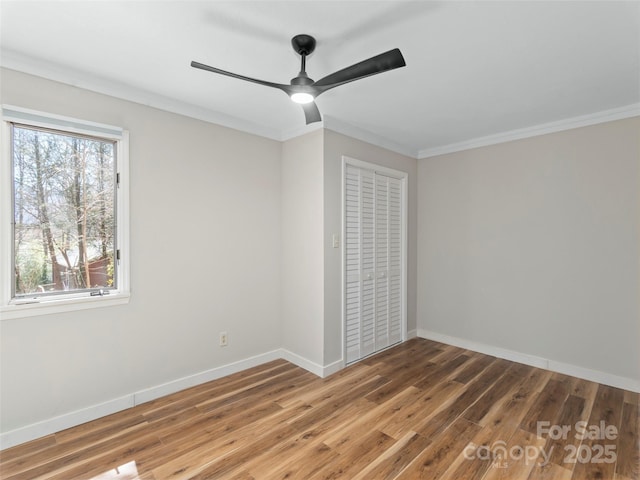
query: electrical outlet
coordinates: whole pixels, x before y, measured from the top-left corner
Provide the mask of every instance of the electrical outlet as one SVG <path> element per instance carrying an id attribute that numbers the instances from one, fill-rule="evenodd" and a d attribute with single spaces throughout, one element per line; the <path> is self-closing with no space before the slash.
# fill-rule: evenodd
<path id="1" fill-rule="evenodd" d="M 228 344 L 228 337 L 227 332 L 221 332 L 219 335 L 219 345 L 222 346 L 227 346 Z"/>

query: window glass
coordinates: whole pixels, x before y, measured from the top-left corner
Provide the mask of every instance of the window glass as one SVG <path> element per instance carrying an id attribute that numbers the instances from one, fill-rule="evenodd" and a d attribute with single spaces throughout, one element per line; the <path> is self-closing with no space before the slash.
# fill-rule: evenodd
<path id="1" fill-rule="evenodd" d="M 109 139 L 89 136 L 11 123 L 13 190 L 13 297 L 17 299 L 26 297 L 55 295 L 92 290 L 100 293 L 117 288 L 116 201 L 117 176 L 116 171 L 116 141 Z"/>

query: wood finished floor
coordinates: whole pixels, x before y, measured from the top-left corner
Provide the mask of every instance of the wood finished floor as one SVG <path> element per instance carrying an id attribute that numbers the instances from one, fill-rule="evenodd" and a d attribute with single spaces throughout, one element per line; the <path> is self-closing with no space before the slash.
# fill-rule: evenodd
<path id="1" fill-rule="evenodd" d="M 639 394 L 420 339 L 413 339 L 345 369 L 323 380 L 285 361 L 278 360 L 129 409 L 1 452 L 0 473 L 1 479 L 158 479 L 420 479 L 548 479 L 639 479 Z M 581 420 L 591 425 L 614 426 L 617 431 L 616 439 L 576 439 L 575 424 Z M 537 421 L 572 428 L 565 440 L 537 435 Z M 566 456 L 574 449 L 583 460 L 597 456 L 601 446 L 606 453 L 599 458 L 617 457 L 617 462 L 566 462 Z"/>

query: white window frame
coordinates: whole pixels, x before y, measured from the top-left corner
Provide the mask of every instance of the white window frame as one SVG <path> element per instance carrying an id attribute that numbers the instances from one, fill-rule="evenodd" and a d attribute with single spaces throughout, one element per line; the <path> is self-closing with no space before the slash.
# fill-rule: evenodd
<path id="1" fill-rule="evenodd" d="M 129 227 L 129 133 L 122 128 L 8 105 L 2 105 L 2 116 L 1 137 L 3 146 L 0 156 L 0 321 L 40 315 L 46 315 L 93 308 L 124 304 L 129 302 L 130 294 Z M 13 250 L 12 226 L 13 194 L 11 123 L 12 123 L 104 138 L 115 141 L 117 148 L 117 163 L 116 167 L 119 181 L 116 191 L 116 238 L 119 255 L 116 284 L 117 288 L 109 291 L 108 295 L 91 295 L 90 291 L 32 298 L 12 298 L 12 283 L 14 279 L 11 270 Z"/>

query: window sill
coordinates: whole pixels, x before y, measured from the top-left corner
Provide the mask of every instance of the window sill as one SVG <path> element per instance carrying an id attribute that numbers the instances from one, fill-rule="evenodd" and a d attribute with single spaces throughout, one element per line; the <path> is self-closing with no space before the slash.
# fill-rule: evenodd
<path id="1" fill-rule="evenodd" d="M 47 300 L 35 303 L 27 303 L 7 305 L 0 307 L 0 321 L 8 320 L 26 317 L 63 313 L 73 311 L 97 308 L 101 308 L 125 304 L 129 303 L 130 296 L 130 292 L 121 292 L 111 294 L 107 296 L 88 296 L 51 300 Z"/>

